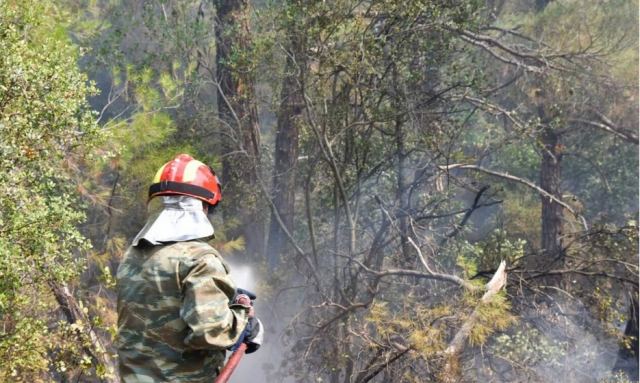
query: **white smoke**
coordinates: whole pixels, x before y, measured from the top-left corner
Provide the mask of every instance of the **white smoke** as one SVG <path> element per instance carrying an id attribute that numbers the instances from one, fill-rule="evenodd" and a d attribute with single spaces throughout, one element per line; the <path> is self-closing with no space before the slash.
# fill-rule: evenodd
<path id="1" fill-rule="evenodd" d="M 490 347 L 496 357 L 489 363 L 479 355 L 475 355 L 477 368 L 491 364 L 501 377 L 492 376 L 493 380 L 499 382 L 569 382 L 596 383 L 610 377 L 616 360 L 619 346 L 610 334 L 606 333 L 599 322 L 582 303 L 576 300 L 564 299 L 562 295 L 551 297 L 555 304 L 551 305 L 541 304 L 535 309 L 526 310 L 521 313 L 521 322 L 508 334 L 497 335 Z"/>
<path id="2" fill-rule="evenodd" d="M 251 266 L 244 264 L 237 264 L 227 261 L 230 269 L 230 274 L 231 278 L 236 285 L 236 287 L 245 289 L 255 293 L 259 293 L 255 289 L 257 285 L 256 277 Z"/>
<path id="3" fill-rule="evenodd" d="M 264 343 L 258 351 L 244 356 L 231 377 L 228 383 L 269 383 L 278 382 L 287 383 L 294 381 L 280 376 L 274 378 L 285 356 L 285 351 L 281 340 L 283 335 L 284 328 L 295 311 L 291 302 L 285 303 L 281 302 L 275 307 L 271 297 L 265 296 L 260 289 L 261 284 L 267 277 L 261 278 L 260 272 L 256 272 L 255 268 L 248 264 L 226 260 L 230 270 L 230 275 L 237 287 L 246 289 L 256 294 L 257 298 L 254 304 L 256 315 L 262 322 L 265 330 Z M 274 315 L 274 309 L 278 310 L 278 316 Z"/>

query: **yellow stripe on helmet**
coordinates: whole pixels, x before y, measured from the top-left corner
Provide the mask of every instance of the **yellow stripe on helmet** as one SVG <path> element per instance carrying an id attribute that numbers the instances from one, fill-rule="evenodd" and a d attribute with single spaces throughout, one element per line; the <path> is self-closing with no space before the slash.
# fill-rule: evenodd
<path id="1" fill-rule="evenodd" d="M 169 165 L 169 161 L 168 163 L 164 164 L 157 172 L 155 175 L 152 183 L 159 183 L 160 181 L 161 176 L 166 166 Z"/>

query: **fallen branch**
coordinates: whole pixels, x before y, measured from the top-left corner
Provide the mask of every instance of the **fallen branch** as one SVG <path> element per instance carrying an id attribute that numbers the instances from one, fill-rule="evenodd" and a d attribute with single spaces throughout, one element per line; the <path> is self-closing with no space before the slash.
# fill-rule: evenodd
<path id="1" fill-rule="evenodd" d="M 473 312 L 458 331 L 444 352 L 445 362 L 441 375 L 443 383 L 452 383 L 458 381 L 457 374 L 458 355 L 462 352 L 466 341 L 470 334 L 473 328 L 477 323 L 480 317 L 480 312 L 479 307 L 490 302 L 493 297 L 506 285 L 507 278 L 506 269 L 506 263 L 503 259 L 497 270 L 489 282 L 485 286 L 485 292 L 478 305 Z"/>

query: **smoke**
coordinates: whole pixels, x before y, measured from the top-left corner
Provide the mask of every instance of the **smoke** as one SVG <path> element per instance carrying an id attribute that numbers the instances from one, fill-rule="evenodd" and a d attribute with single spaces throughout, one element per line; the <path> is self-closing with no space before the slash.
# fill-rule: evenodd
<path id="1" fill-rule="evenodd" d="M 561 303 L 564 313 L 559 310 L 552 314 L 554 318 L 540 327 L 545 329 L 545 334 L 548 339 L 559 340 L 564 344 L 564 351 L 554 363 L 540 363 L 532 367 L 536 370 L 537 375 L 547 381 L 596 382 L 609 376 L 616 361 L 618 348 L 617 342 L 602 331 L 600 322 L 594 319 L 586 308 L 575 302 L 565 300 Z M 555 300 L 562 300 L 557 296 Z"/>
<path id="2" fill-rule="evenodd" d="M 607 333 L 599 320 L 595 319 L 585 305 L 576 300 L 556 295 L 550 296 L 548 301 L 521 312 L 521 321 L 517 326 L 507 333 L 497 335 L 490 346 L 492 356 L 487 359 L 485 353 L 475 353 L 474 357 L 475 369 L 472 375 L 479 372 L 485 378 L 500 382 L 568 382 L 597 383 L 611 377 L 617 358 L 619 346 L 614 337 Z M 616 329 L 622 333 L 621 328 Z"/>
<path id="3" fill-rule="evenodd" d="M 293 382 L 293 380 L 282 375 L 280 368 L 288 351 L 282 341 L 287 325 L 299 307 L 299 297 L 293 292 L 289 294 L 280 294 L 277 301 L 273 298 L 269 292 L 265 292 L 261 288 L 269 276 L 259 272 L 257 267 L 237 261 L 226 261 L 230 269 L 230 275 L 237 287 L 243 288 L 256 293 L 257 298 L 254 304 L 256 315 L 261 321 L 265 329 L 264 342 L 260 349 L 254 353 L 245 355 L 240 362 L 229 382 L 234 383 L 244 383 L 249 382 L 254 383 Z"/>
<path id="4" fill-rule="evenodd" d="M 257 283 L 256 277 L 252 267 L 246 264 L 237 264 L 234 262 L 227 262 L 228 266 L 229 264 L 231 278 L 236 285 L 236 287 L 245 289 L 255 293 L 259 295 L 259 292 L 255 290 Z"/>

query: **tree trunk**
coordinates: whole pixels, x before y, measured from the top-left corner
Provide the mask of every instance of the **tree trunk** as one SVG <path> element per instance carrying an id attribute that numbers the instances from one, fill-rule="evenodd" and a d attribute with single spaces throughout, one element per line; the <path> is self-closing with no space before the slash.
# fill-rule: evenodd
<path id="1" fill-rule="evenodd" d="M 398 78 L 397 70 L 394 65 L 392 74 L 394 86 L 393 91 L 393 99 L 394 109 L 397 113 L 394 123 L 394 131 L 396 150 L 396 197 L 397 210 L 396 215 L 398 219 L 399 230 L 402 254 L 402 258 L 400 262 L 401 267 L 406 268 L 412 268 L 415 264 L 411 254 L 411 247 L 408 241 L 409 223 L 408 208 L 409 210 L 409 201 L 407 169 L 407 155 L 405 145 L 405 138 L 404 120 L 400 113 L 403 107 L 402 93 L 398 86 Z"/>
<path id="2" fill-rule="evenodd" d="M 252 257 L 263 253 L 265 232 L 264 218 L 258 204 L 257 181 L 260 156 L 260 135 L 254 89 L 254 79 L 250 61 L 247 56 L 251 46 L 251 37 L 249 25 L 249 0 L 216 0 L 217 22 L 215 28 L 217 46 L 216 59 L 216 75 L 219 86 L 217 98 L 218 112 L 223 130 L 228 130 L 225 135 L 222 179 L 223 187 L 224 214 L 228 221 L 236 221 L 238 225 L 232 225 L 227 234 L 229 238 L 243 236 L 246 241 L 246 253 Z"/>
<path id="3" fill-rule="evenodd" d="M 535 92 L 535 102 L 542 129 L 540 138 L 542 146 L 542 155 L 539 173 L 540 179 L 540 188 L 559 200 L 563 200 L 560 189 L 561 177 L 561 159 L 559 135 L 550 124 L 552 120 L 548 108 L 549 102 L 546 96 L 548 87 L 543 78 L 538 78 L 533 82 L 537 88 Z M 545 196 L 541 196 L 541 244 L 542 258 L 535 260 L 535 268 L 549 269 L 563 261 L 561 252 L 563 248 L 561 244 L 563 207 Z M 542 12 L 552 0 L 536 0 L 534 4 L 535 12 Z"/>
<path id="4" fill-rule="evenodd" d="M 557 261 L 562 261 L 562 245 L 561 241 L 562 231 L 562 227 L 563 207 L 559 204 L 542 195 L 541 200 L 541 246 L 544 256 L 544 263 L 546 267 L 551 267 Z M 561 154 L 559 151 L 559 138 L 555 131 L 551 128 L 545 126 L 541 138 L 543 146 L 542 159 L 540 169 L 540 187 L 560 201 L 562 198 L 560 189 L 561 175 Z"/>
<path id="5" fill-rule="evenodd" d="M 298 72 L 305 70 L 302 64 L 296 62 L 296 52 L 299 52 L 299 43 L 292 42 L 292 49 L 287 55 L 285 76 L 282 84 L 280 109 L 278 114 L 275 146 L 273 184 L 273 202 L 284 224 L 289 232 L 293 232 L 295 205 L 295 181 L 298 152 L 298 119 L 302 114 L 303 102 L 300 88 L 302 74 Z M 267 253 L 270 268 L 273 269 L 277 267 L 288 251 L 287 240 L 283 229 L 272 214 L 270 225 Z"/>
<path id="6" fill-rule="evenodd" d="M 404 142 L 405 138 L 401 121 L 396 121 L 395 136 L 396 143 L 397 173 L 397 179 L 396 202 L 398 206 L 397 212 L 400 236 L 402 255 L 401 265 L 406 268 L 412 268 L 416 263 L 412 260 L 411 249 L 408 239 L 409 227 L 409 217 L 408 212 L 409 206 L 408 187 L 406 163 L 406 152 Z"/>

